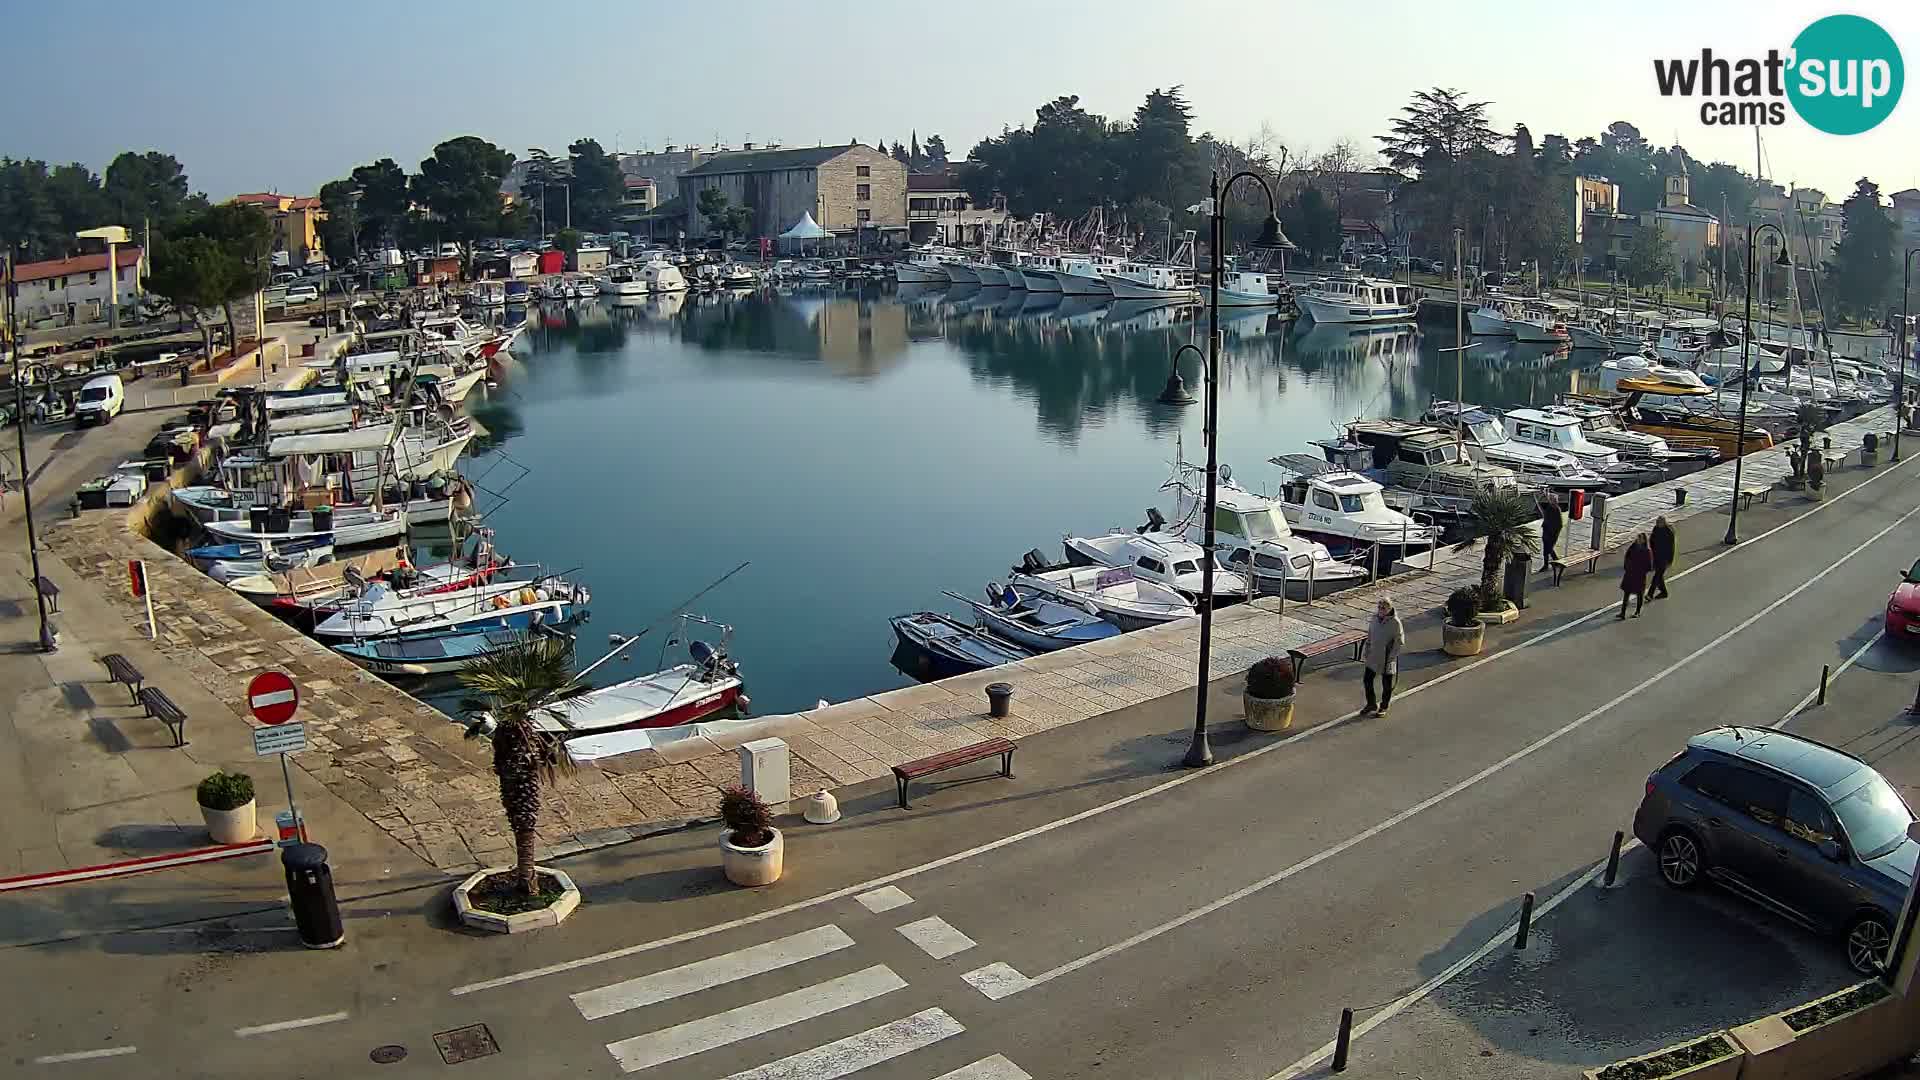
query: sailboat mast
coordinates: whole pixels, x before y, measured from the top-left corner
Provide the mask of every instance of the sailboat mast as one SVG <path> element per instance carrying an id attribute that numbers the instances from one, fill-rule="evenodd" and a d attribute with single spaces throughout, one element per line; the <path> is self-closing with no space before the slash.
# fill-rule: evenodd
<path id="1" fill-rule="evenodd" d="M 1455 404 L 1459 407 L 1464 400 L 1464 354 L 1466 347 L 1464 308 L 1466 297 L 1464 289 L 1464 234 L 1462 229 L 1456 228 L 1454 234 L 1456 253 L 1456 391 Z M 1456 458 L 1462 454 L 1464 418 L 1459 417 L 1454 425 L 1456 440 Z"/>

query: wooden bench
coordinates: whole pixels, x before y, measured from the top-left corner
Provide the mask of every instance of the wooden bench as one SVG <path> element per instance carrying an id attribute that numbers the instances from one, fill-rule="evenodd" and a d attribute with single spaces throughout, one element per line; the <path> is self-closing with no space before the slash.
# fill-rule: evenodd
<path id="1" fill-rule="evenodd" d="M 148 716 L 159 720 L 168 727 L 173 737 L 175 749 L 187 744 L 184 735 L 184 728 L 188 715 L 160 689 L 153 687 L 145 687 L 138 691 L 137 697 Z"/>
<path id="2" fill-rule="evenodd" d="M 1830 469 L 1845 466 L 1850 450 L 1834 448 L 1823 450 L 1820 455 L 1823 465 Z"/>
<path id="3" fill-rule="evenodd" d="M 1308 670 L 1308 660 L 1345 650 L 1351 652 L 1347 659 L 1360 661 L 1368 638 L 1367 633 L 1360 631 L 1346 631 L 1339 634 L 1286 650 L 1292 662 L 1296 682 L 1304 678 Z"/>
<path id="4" fill-rule="evenodd" d="M 1770 496 L 1773 489 L 1772 485 L 1757 485 L 1749 484 L 1741 487 L 1736 493 L 1736 498 L 1739 502 L 1742 509 L 1748 509 L 1755 500 L 1770 503 Z"/>
<path id="5" fill-rule="evenodd" d="M 45 598 L 49 612 L 59 612 L 59 602 L 60 588 L 53 582 L 44 576 L 34 577 L 34 585 L 39 596 Z"/>
<path id="6" fill-rule="evenodd" d="M 919 778 L 998 755 L 1001 759 L 1001 777 L 1011 777 L 1011 759 L 1016 748 L 1014 743 L 1004 738 L 996 737 L 981 742 L 894 766 L 892 771 L 897 781 L 899 806 L 903 809 L 909 808 L 908 793 L 910 780 Z"/>
<path id="7" fill-rule="evenodd" d="M 108 673 L 109 681 L 125 685 L 129 691 L 131 700 L 137 704 L 139 700 L 139 693 L 144 683 L 144 675 L 123 655 L 115 653 L 100 658 Z"/>
<path id="8" fill-rule="evenodd" d="M 1552 561 L 1553 581 L 1556 586 L 1561 584 L 1569 564 L 1584 563 L 1589 575 L 1597 571 L 1597 561 L 1600 553 L 1594 549 L 1575 549 L 1568 552 Z"/>

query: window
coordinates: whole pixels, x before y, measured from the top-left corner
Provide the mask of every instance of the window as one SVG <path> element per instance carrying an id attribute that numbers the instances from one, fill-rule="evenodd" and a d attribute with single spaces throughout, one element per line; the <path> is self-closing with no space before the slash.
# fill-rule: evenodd
<path id="1" fill-rule="evenodd" d="M 1245 536 L 1245 531 L 1239 514 L 1227 508 L 1216 508 L 1214 516 L 1214 527 L 1217 532 L 1235 536 Z"/>
<path id="2" fill-rule="evenodd" d="M 1896 849 L 1905 837 L 1907 826 L 1913 819 L 1906 806 L 1883 778 L 1874 773 L 1869 780 L 1836 802 L 1833 808 L 1844 828 L 1847 839 L 1855 855 L 1863 860 L 1878 858 Z"/>
<path id="3" fill-rule="evenodd" d="M 870 201 L 871 197 L 871 188 L 869 184 L 858 184 L 856 187 L 856 201 Z"/>
<path id="4" fill-rule="evenodd" d="M 1749 770 L 1718 762 L 1706 762 L 1693 769 L 1681 783 L 1731 808 L 1742 812 L 1763 824 L 1778 825 L 1784 812 L 1787 795 L 1787 785 L 1780 781 Z"/>
<path id="5" fill-rule="evenodd" d="M 1349 513 L 1359 513 L 1366 509 L 1364 497 L 1357 495 L 1342 494 L 1340 498 L 1342 510 Z"/>
<path id="6" fill-rule="evenodd" d="M 1200 571 L 1197 562 L 1191 561 L 1182 561 L 1174 564 L 1173 569 L 1174 574 L 1178 575 L 1194 573 Z"/>
<path id="7" fill-rule="evenodd" d="M 1789 791 L 1782 828 L 1790 835 L 1814 845 L 1836 838 L 1836 827 L 1833 817 L 1823 801 L 1804 789 L 1794 786 Z"/>
<path id="8" fill-rule="evenodd" d="M 869 222 L 871 218 L 871 211 L 866 209 L 859 209 L 856 215 L 858 223 L 864 224 Z"/>
<path id="9" fill-rule="evenodd" d="M 1313 495 L 1314 504 L 1318 507 L 1332 511 L 1339 511 L 1338 500 L 1330 493 L 1320 490 L 1314 490 Z"/>
<path id="10" fill-rule="evenodd" d="M 1165 566 L 1156 560 L 1144 556 L 1137 558 L 1135 566 L 1154 574 L 1165 574 Z"/>
<path id="11" fill-rule="evenodd" d="M 867 165 L 860 165 L 856 167 L 856 176 L 861 177 L 871 177 L 871 167 Z"/>

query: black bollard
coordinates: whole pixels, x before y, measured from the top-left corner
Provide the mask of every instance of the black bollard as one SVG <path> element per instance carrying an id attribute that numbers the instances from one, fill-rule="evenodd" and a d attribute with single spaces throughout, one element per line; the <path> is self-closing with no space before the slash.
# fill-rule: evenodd
<path id="1" fill-rule="evenodd" d="M 1331 1067 L 1333 1072 L 1345 1072 L 1348 1063 L 1353 1017 L 1353 1009 L 1343 1007 Z"/>
<path id="2" fill-rule="evenodd" d="M 1831 665 L 1823 665 L 1817 696 L 1816 705 L 1824 705 L 1827 700 L 1828 688 L 1831 672 Z"/>
<path id="3" fill-rule="evenodd" d="M 310 949 L 336 948 L 344 941 L 344 930 L 333 886 L 325 848 L 317 844 L 300 843 L 288 846 L 283 852 L 283 862 L 291 906 L 302 943 Z"/>
<path id="4" fill-rule="evenodd" d="M 1610 887 L 1614 885 L 1617 878 L 1622 844 L 1624 839 L 1624 832 L 1617 830 L 1614 834 L 1610 853 L 1604 876 L 1604 885 Z"/>
<path id="5" fill-rule="evenodd" d="M 1522 950 L 1526 948 L 1528 942 L 1535 897 L 1533 892 L 1527 892 L 1524 896 L 1521 914 L 1514 944 L 1515 950 Z"/>

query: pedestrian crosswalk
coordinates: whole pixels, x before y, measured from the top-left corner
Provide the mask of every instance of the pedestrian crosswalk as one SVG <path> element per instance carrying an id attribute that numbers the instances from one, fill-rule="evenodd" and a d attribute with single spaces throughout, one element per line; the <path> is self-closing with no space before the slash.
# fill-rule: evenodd
<path id="1" fill-rule="evenodd" d="M 967 1028 L 947 1010 L 901 994 L 910 984 L 892 965 L 858 958 L 856 937 L 831 922 L 570 994 L 571 1001 L 583 1019 L 633 1031 L 604 1045 L 622 1072 L 653 1080 L 671 1075 L 676 1080 L 836 1080 L 967 1035 Z M 936 962 L 976 949 L 976 941 L 937 915 L 899 922 L 888 916 L 884 928 L 856 928 L 871 947 L 893 941 L 891 956 L 904 970 L 921 968 L 925 961 L 900 963 L 902 937 Z M 1033 1080 L 1030 1074 L 998 1052 L 953 1069 L 963 1042 L 946 1049 L 909 1060 L 933 1062 L 921 1074 L 929 1080 Z M 782 988 L 795 986 L 800 975 L 808 984 L 690 1019 L 683 1019 L 705 991 L 736 985 L 750 992 L 765 979 Z M 821 1043 L 781 1056 L 753 1053 L 760 1037 L 791 1029 L 798 1033 L 820 1032 Z M 913 902 L 898 890 L 856 897 L 864 914 L 881 914 Z M 925 976 L 920 988 L 942 992 L 965 987 L 954 970 Z M 783 1051 L 793 1049 L 797 1036 L 771 1039 Z M 671 1009 L 675 1024 L 652 1018 L 662 1008 Z M 743 990 L 734 990 L 726 1000 L 740 1002 Z M 846 1035 L 863 1021 L 874 1026 Z"/>

